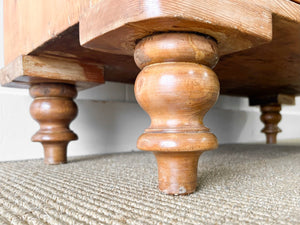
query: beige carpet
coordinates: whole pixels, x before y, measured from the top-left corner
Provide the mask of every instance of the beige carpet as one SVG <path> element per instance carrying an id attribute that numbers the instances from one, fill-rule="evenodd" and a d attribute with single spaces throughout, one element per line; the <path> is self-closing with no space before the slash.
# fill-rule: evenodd
<path id="1" fill-rule="evenodd" d="M 169 196 L 159 193 L 157 189 L 157 177 L 155 160 L 151 153 L 137 153 L 117 154 L 71 159 L 69 164 L 54 166 L 46 166 L 40 160 L 0 163 L 0 224 L 300 224 L 300 146 L 235 145 L 223 145 L 217 150 L 205 153 L 200 157 L 198 179 L 199 187 L 197 192 L 188 196 Z"/>

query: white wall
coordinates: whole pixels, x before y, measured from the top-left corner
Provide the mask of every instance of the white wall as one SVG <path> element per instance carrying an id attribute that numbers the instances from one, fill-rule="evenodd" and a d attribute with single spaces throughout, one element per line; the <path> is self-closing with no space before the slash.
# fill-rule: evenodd
<path id="1" fill-rule="evenodd" d="M 136 139 L 150 123 L 149 118 L 138 105 L 135 101 L 133 91 L 133 86 L 124 84 L 107 82 L 106 84 L 80 93 L 76 101 L 79 108 L 79 115 L 71 125 L 71 127 L 79 136 L 79 141 L 70 142 L 68 156 L 117 152 L 137 150 L 136 145 Z M 29 106 L 32 101 L 28 94 L 28 90 L 24 90 L 0 87 L 0 161 L 40 158 L 43 156 L 42 146 L 38 143 L 32 143 L 30 140 L 31 136 L 38 130 L 38 125 L 35 121 L 31 119 L 29 112 Z M 265 138 L 264 134 L 259 133 L 263 126 L 259 119 L 260 114 L 258 108 L 248 106 L 248 100 L 244 98 L 221 96 L 217 103 L 207 115 L 205 119 L 206 124 L 217 136 L 220 143 L 239 142 L 263 142 Z M 300 99 L 298 98 L 296 107 L 284 107 L 282 112 L 283 118 L 280 124 L 283 132 L 278 135 L 279 141 L 284 141 L 295 138 L 300 138 Z M 0 7 L 0 69 L 3 65 L 3 34 L 2 7 Z M 4 0 L 0 0 L 1 5 Z"/>

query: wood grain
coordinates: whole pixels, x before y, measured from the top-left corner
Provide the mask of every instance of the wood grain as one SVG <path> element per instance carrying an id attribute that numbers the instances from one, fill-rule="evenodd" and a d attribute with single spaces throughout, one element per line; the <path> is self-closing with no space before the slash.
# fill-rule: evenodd
<path id="1" fill-rule="evenodd" d="M 0 81 L 2 85 L 12 87 L 22 87 L 27 88 L 31 85 L 35 83 L 53 82 L 62 83 L 68 83 L 76 85 L 78 89 L 84 89 L 98 85 L 104 83 L 104 75 L 103 66 L 98 64 L 81 62 L 79 61 L 69 60 L 64 58 L 52 57 L 23 56 L 22 56 L 20 56 L 15 60 L 7 66 L 3 68 L 0 72 Z"/>
<path id="2" fill-rule="evenodd" d="M 3 0 L 4 25 L 4 34 L 5 66 L 20 55 L 24 55 L 29 53 L 41 45 L 48 40 L 54 38 L 63 31 L 67 29 L 68 27 L 78 23 L 78 18 L 82 12 L 101 0 L 41 0 L 24 0 L 20 1 L 8 0 Z"/>
<path id="3" fill-rule="evenodd" d="M 230 95 L 245 96 L 273 95 L 277 94 L 300 95 L 300 64 L 298 63 L 300 58 L 300 44 L 299 40 L 300 34 L 300 17 L 298 22 L 287 20 L 279 15 L 273 15 L 273 39 L 271 43 L 223 57 L 220 60 L 215 69 L 219 76 L 222 88 L 222 92 Z M 300 8 L 297 9 L 300 15 Z"/>
<path id="4" fill-rule="evenodd" d="M 137 77 L 135 85 L 135 95 L 137 100 L 140 105 L 149 115 L 151 119 L 151 124 L 139 138 L 137 142 L 137 147 L 142 150 L 150 151 L 154 151 L 158 163 L 159 173 L 159 189 L 166 194 L 188 194 L 195 191 L 197 176 L 197 165 L 198 159 L 202 151 L 213 149 L 217 147 L 217 140 L 214 134 L 210 133 L 208 128 L 203 123 L 203 118 L 207 111 L 213 106 L 217 99 L 219 94 L 219 84 L 218 79 L 214 72 L 207 66 L 214 66 L 218 59 L 217 43 L 209 37 L 188 33 L 166 33 L 151 36 L 144 38 L 137 44 L 134 56 L 136 63 L 142 70 Z M 203 65 L 197 63 L 203 63 Z"/>
<path id="5" fill-rule="evenodd" d="M 47 57 L 58 57 L 75 60 L 82 62 L 88 62 L 103 65 L 104 69 L 104 76 L 105 80 L 110 81 L 114 81 L 128 83 L 134 83 L 136 77 L 139 71 L 138 67 L 135 64 L 133 57 L 122 55 L 117 55 L 95 51 L 82 47 L 79 42 L 79 28 L 78 24 L 69 28 L 58 36 L 57 38 L 53 38 L 37 48 L 30 54 L 33 55 Z"/>
<path id="6" fill-rule="evenodd" d="M 219 62 L 215 69 L 217 73 L 222 87 L 221 94 L 241 96 L 270 95 L 279 94 L 300 95 L 300 81 L 299 77 L 300 65 L 297 61 L 300 54 L 300 46 L 298 46 L 297 35 L 300 35 L 300 28 L 299 23 L 291 21 L 287 21 L 280 16 L 273 15 L 273 26 L 277 28 L 274 31 L 273 40 L 270 44 L 263 45 L 253 49 L 221 57 Z M 88 61 L 104 65 L 105 75 L 105 80 L 129 83 L 134 83 L 137 74 L 139 70 L 135 65 L 133 58 L 128 56 L 116 55 L 95 51 L 81 47 L 78 38 L 78 26 L 76 25 L 65 31 L 57 38 L 53 39 L 36 49 L 32 54 L 49 57 L 56 56 L 64 57 L 84 61 Z M 282 36 L 279 32 L 283 32 Z M 298 10 L 300 13 L 300 6 Z"/>
<path id="7" fill-rule="evenodd" d="M 215 69 L 218 75 L 221 85 L 221 94 L 240 96 L 258 96 L 282 94 L 295 95 L 300 95 L 300 64 L 298 63 L 300 55 L 300 46 L 299 42 L 300 30 L 300 5 L 288 0 L 255 0 L 251 1 L 243 0 L 239 0 L 241 9 L 245 8 L 248 9 L 248 4 L 253 5 L 250 9 L 256 7 L 263 8 L 272 14 L 272 24 L 273 34 L 271 43 L 261 45 L 254 48 L 235 53 L 221 57 L 219 62 Z M 5 55 L 14 52 L 14 58 L 23 53 L 21 50 L 23 45 L 31 44 L 32 48 L 28 48 L 28 52 L 34 55 L 46 57 L 53 56 L 57 56 L 86 62 L 90 62 L 103 65 L 105 80 L 129 83 L 134 83 L 136 77 L 139 71 L 135 65 L 132 57 L 123 55 L 123 56 L 94 51 L 80 46 L 79 39 L 79 27 L 77 23 L 79 19 L 78 16 L 69 26 L 67 22 L 62 30 L 57 29 L 54 36 L 47 36 L 47 38 L 41 38 L 41 42 L 33 44 L 27 40 L 38 34 L 36 32 L 46 33 L 47 30 L 44 29 L 33 32 L 26 31 L 26 26 L 22 32 L 28 36 L 17 35 L 20 25 L 16 26 L 11 25 L 8 31 L 4 26 L 4 33 L 5 35 L 10 33 L 15 36 L 10 46 L 15 47 L 18 43 L 20 52 L 11 51 L 11 48 L 5 48 Z M 12 6 L 10 11 L 5 11 L 4 20 L 9 20 L 10 24 L 26 23 L 30 23 L 32 17 L 24 17 L 22 13 L 18 10 L 25 11 L 26 7 L 21 8 L 19 7 L 14 11 Z M 61 11 L 52 9 L 48 11 L 52 18 L 59 17 L 66 21 L 68 20 L 67 15 L 61 16 L 66 10 Z M 5 0 L 10 4 L 26 4 L 30 0 L 16 1 L 11 1 Z M 124 13 L 131 10 L 126 4 L 123 9 Z M 97 0 L 91 2 L 96 7 L 100 7 Z M 40 16 L 41 20 L 47 20 L 48 16 Z M 78 9 L 78 4 L 74 1 L 73 7 Z M 140 29 L 148 30 L 148 24 Z M 21 86 L 26 84 L 19 82 L 17 87 Z M 48 7 L 56 7 L 56 5 L 49 4 Z M 181 4 L 183 12 L 185 10 L 185 6 Z M 108 17 L 118 19 L 117 17 L 106 16 Z M 98 32 L 97 28 L 96 30 L 90 32 Z M 109 15 L 104 12 L 103 15 Z M 45 23 L 45 27 L 49 26 Z"/>
<path id="8" fill-rule="evenodd" d="M 293 1 L 289 0 L 271 0 L 273 1 L 267 0 L 252 0 L 251 2 L 268 10 L 274 15 L 279 16 L 284 19 L 291 21 L 298 22 L 300 21 L 300 16 L 299 11 L 300 5 L 296 4 Z M 245 2 L 250 2 L 247 0 L 242 0 Z"/>
<path id="9" fill-rule="evenodd" d="M 58 164 L 67 162 L 66 154 L 67 150 L 67 146 L 70 141 L 78 139 L 77 135 L 69 129 L 69 124 L 77 115 L 77 107 L 73 99 L 78 95 L 74 85 L 58 83 L 44 83 L 40 84 L 33 84 L 30 89 L 30 94 L 34 99 L 30 107 L 31 116 L 40 124 L 40 130 L 32 137 L 32 141 L 37 142 L 41 142 L 44 148 L 44 162 L 47 164 Z"/>
<path id="10" fill-rule="evenodd" d="M 218 42 L 219 54 L 224 55 L 256 46 L 270 41 L 272 36 L 272 30 L 271 13 L 267 10 L 254 4 L 248 3 L 238 0 L 235 1 L 225 0 L 198 1 L 194 0 L 185 1 L 177 0 L 166 0 L 150 1 L 142 0 L 138 1 L 134 0 L 122 0 L 118 1 L 110 0 L 102 0 L 80 17 L 80 42 L 85 47 L 111 53 L 118 54 L 132 55 L 133 53 L 136 41 L 155 32 L 160 32 L 181 31 L 203 33 L 215 38 Z"/>

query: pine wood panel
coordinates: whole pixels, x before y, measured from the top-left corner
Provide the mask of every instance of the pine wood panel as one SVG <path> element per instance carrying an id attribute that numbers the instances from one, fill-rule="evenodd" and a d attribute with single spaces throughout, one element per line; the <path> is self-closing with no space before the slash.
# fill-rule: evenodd
<path id="1" fill-rule="evenodd" d="M 222 92 L 231 95 L 244 95 L 249 96 L 277 94 L 283 93 L 292 95 L 296 94 L 300 94 L 300 22 L 289 20 L 278 15 L 273 15 L 273 38 L 272 42 L 261 46 L 234 54 L 222 57 L 215 69 L 216 72 L 219 76 L 222 88 Z M 299 16 L 300 14 L 300 7 L 299 9 Z"/>
<path id="2" fill-rule="evenodd" d="M 133 55 L 135 45 L 138 40 L 153 33 L 158 32 L 182 31 L 203 33 L 214 37 L 218 42 L 219 54 L 223 55 L 253 47 L 271 40 L 272 32 L 271 13 L 267 10 L 254 4 L 238 0 L 214 0 L 206 1 L 190 0 L 186 1 L 178 0 L 169 0 L 147 1 L 125 0 L 116 1 L 112 0 L 103 0 L 80 17 L 80 43 L 84 46 L 92 49 L 116 54 Z"/>
<path id="3" fill-rule="evenodd" d="M 103 65 L 104 71 L 104 76 L 105 80 L 110 81 L 114 81 L 126 83 L 134 83 L 136 77 L 139 71 L 138 67 L 134 63 L 133 57 L 129 56 L 121 55 L 116 55 L 92 50 L 82 47 L 79 42 L 79 28 L 78 24 L 69 28 L 65 31 L 60 34 L 57 38 L 54 38 L 46 42 L 30 53 L 32 55 L 47 57 L 54 57 L 58 56 L 63 58 L 72 59 L 85 62 L 92 62 Z"/>
<path id="4" fill-rule="evenodd" d="M 272 12 L 272 42 L 257 47 L 221 57 L 220 61 L 215 69 L 219 77 L 221 85 L 221 93 L 231 95 L 248 96 L 271 95 L 283 93 L 283 94 L 296 95 L 300 95 L 300 45 L 299 41 L 300 31 L 300 5 L 294 2 L 286 0 L 254 0 L 250 2 L 246 0 L 240 0 L 239 2 L 255 4 Z M 139 70 L 136 66 L 131 56 L 117 55 L 94 51 L 80 46 L 78 25 L 79 15 L 83 11 L 88 10 L 89 4 L 97 4 L 99 0 L 89 1 L 81 1 L 85 3 L 80 4 L 80 0 L 72 1 L 71 5 L 69 1 L 57 1 L 58 3 L 49 4 L 54 1 L 47 0 L 43 1 L 45 4 L 49 3 L 47 11 L 52 19 L 62 13 L 66 16 L 58 17 L 65 21 L 57 28 L 52 24 L 55 32 L 49 32 L 55 35 L 48 35 L 48 22 L 44 22 L 45 27 L 42 29 L 32 28 L 27 31 L 26 25 L 21 29 L 21 25 L 32 22 L 33 19 L 44 20 L 45 12 L 41 15 L 38 11 L 34 17 L 28 13 L 23 12 L 27 6 L 35 11 L 39 5 L 34 6 L 28 2 L 42 2 L 37 0 L 30 0 L 16 1 L 4 0 L 4 9 L 5 58 L 6 63 L 21 54 L 27 53 L 40 56 L 56 56 L 85 61 L 103 64 L 105 80 L 133 83 Z M 49 9 L 57 4 L 69 4 L 69 7 L 59 7 L 64 10 Z M 72 15 L 69 24 L 67 14 Z M 17 4 L 23 4 L 23 8 Z"/>
<path id="5" fill-rule="evenodd" d="M 27 54 L 48 40 L 56 37 L 60 33 L 69 27 L 77 23 L 79 17 L 82 12 L 101 0 L 24 0 L 20 1 L 8 0 L 3 0 L 4 11 L 4 37 L 5 59 L 5 63 L 6 65 L 17 57 L 17 56 Z"/>
<path id="6" fill-rule="evenodd" d="M 104 83 L 103 72 L 103 66 L 98 64 L 88 63 L 71 60 L 67 60 L 60 58 L 55 57 L 25 56 L 20 56 L 15 60 L 1 70 L 0 71 L 0 82 L 2 85 L 10 87 L 27 88 L 33 84 L 38 83 L 52 82 L 59 83 L 65 83 L 72 84 L 76 85 L 78 89 L 84 89 L 92 87 L 102 83 Z"/>

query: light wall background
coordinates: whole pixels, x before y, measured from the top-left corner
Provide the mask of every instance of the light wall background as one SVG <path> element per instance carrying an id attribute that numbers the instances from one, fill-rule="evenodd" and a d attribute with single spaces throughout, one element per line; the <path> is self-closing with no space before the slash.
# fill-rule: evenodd
<path id="1" fill-rule="evenodd" d="M 92 89 L 80 92 L 76 102 L 79 108 L 79 114 L 70 127 L 79 135 L 79 140 L 69 143 L 68 156 L 99 154 L 118 152 L 136 151 L 136 139 L 150 123 L 149 117 L 138 105 L 135 100 L 133 90 L 133 85 L 107 82 L 106 84 L 96 87 Z M 27 90 L 0 87 L 0 161 L 31 159 L 44 157 L 41 144 L 30 142 L 31 136 L 38 130 L 39 126 L 31 117 L 29 113 L 29 107 L 32 101 Z M 242 98 L 225 96 L 221 96 L 215 106 L 210 110 L 205 118 L 204 122 L 216 135 L 220 143 L 225 143 L 264 142 L 266 137 L 260 132 L 263 126 L 259 119 L 260 115 L 258 107 L 248 107 L 248 98 Z M 283 106 L 282 115 L 283 119 L 279 124 L 283 131 L 278 137 L 280 143 L 300 143 L 300 99 L 298 97 L 296 106 Z M 0 0 L 0 68 L 4 67 L 3 44 L 3 0 Z"/>

